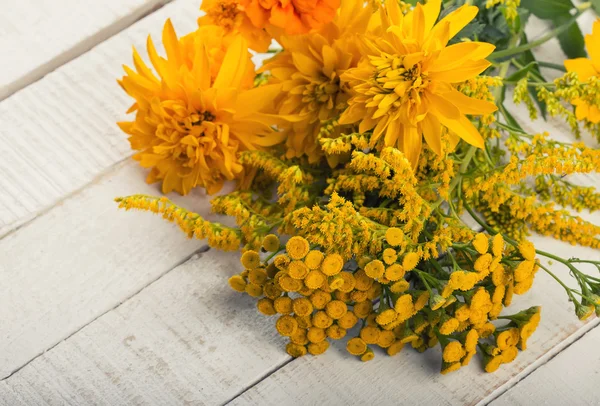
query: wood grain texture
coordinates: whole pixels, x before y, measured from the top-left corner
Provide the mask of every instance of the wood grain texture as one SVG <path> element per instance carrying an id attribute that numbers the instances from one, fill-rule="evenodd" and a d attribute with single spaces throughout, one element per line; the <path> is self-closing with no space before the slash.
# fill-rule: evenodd
<path id="1" fill-rule="evenodd" d="M 149 213 L 126 212 L 117 208 L 114 197 L 136 193 L 159 194 L 158 188 L 145 184 L 142 169 L 132 162 L 127 162 L 94 184 L 0 241 L 0 280 L 3 286 L 0 301 L 0 378 L 4 378 L 33 358 L 134 294 L 181 262 L 204 244 L 197 240 L 187 240 L 176 227 Z M 185 204 L 203 214 L 209 213 L 208 199 L 198 192 L 186 199 Z"/>
<path id="2" fill-rule="evenodd" d="M 446 376 L 440 375 L 441 354 L 439 348 L 420 354 L 408 347 L 392 359 L 382 351 L 376 351 L 376 359 L 364 364 L 346 352 L 343 345 L 337 345 L 322 356 L 301 358 L 289 363 L 233 401 L 231 405 L 258 404 L 265 405 L 298 404 L 306 405 L 313 404 L 343 405 L 348 404 L 376 404 L 380 405 L 403 404 L 458 405 L 484 404 L 529 373 L 547 358 L 559 351 L 569 342 L 597 324 L 597 319 L 586 325 L 578 321 L 564 292 L 547 274 L 540 272 L 536 277 L 533 289 L 526 295 L 516 297 L 513 304 L 506 312 L 516 311 L 535 305 L 542 305 L 542 322 L 530 340 L 527 351 L 521 353 L 512 364 L 502 366 L 500 370 L 493 374 L 484 373 L 477 357 L 469 366 Z M 568 257 L 575 255 L 585 258 L 597 258 L 597 252 L 554 242 L 549 238 L 532 238 L 536 246 L 548 248 L 558 255 Z M 566 271 L 554 264 L 553 269 L 565 279 L 569 278 Z"/>
<path id="3" fill-rule="evenodd" d="M 600 393 L 598 389 L 598 384 L 600 377 L 600 328 L 595 328 L 589 332 L 546 364 L 542 366 L 490 404 L 491 406 L 544 404 L 551 405 L 600 405 Z"/>
<path id="4" fill-rule="evenodd" d="M 171 0 L 115 0 L 93 1 L 71 0 L 4 0 L 1 6 L 0 21 L 0 53 L 6 59 L 0 66 L 0 100 L 24 87 L 113 35 L 153 10 Z"/>
<path id="5" fill-rule="evenodd" d="M 118 162 L 132 155 L 126 136 L 115 123 L 126 118 L 125 112 L 132 102 L 115 81 L 122 75 L 122 64 L 132 62 L 131 49 L 132 45 L 143 51 L 148 33 L 159 39 L 164 20 L 170 17 L 179 33 L 185 33 L 195 29 L 199 0 L 179 0 L 164 7 L 89 51 L 0 103 L 0 174 L 0 237 L 26 222 L 85 185 Z M 114 0 L 107 3 L 117 5 L 123 2 Z M 78 2 L 80 9 L 89 2 Z"/>
<path id="6" fill-rule="evenodd" d="M 231 290 L 226 281 L 239 267 L 239 255 L 211 250 L 192 259 L 160 278 L 131 299 L 96 320 L 4 381 L 0 382 L 0 405 L 12 406 L 21 405 L 205 405 L 222 404 L 289 359 L 283 350 L 283 340 L 272 333 L 275 327 L 255 310 L 255 300 Z"/>

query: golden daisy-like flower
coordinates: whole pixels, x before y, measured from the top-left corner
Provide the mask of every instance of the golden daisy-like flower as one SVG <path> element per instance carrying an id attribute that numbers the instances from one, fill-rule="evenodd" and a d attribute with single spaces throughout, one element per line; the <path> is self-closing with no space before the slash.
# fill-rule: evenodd
<path id="1" fill-rule="evenodd" d="M 347 105 L 349 94 L 340 82 L 340 76 L 348 69 L 356 66 L 360 58 L 355 34 L 364 33 L 373 14 L 370 6 L 364 7 L 363 2 L 345 1 L 335 19 L 320 30 L 301 36 L 282 36 L 279 40 L 285 50 L 267 61 L 261 70 L 271 72 L 270 83 L 282 84 L 282 91 L 275 103 L 277 114 L 288 119 L 286 149 L 287 158 L 307 156 L 310 163 L 316 163 L 323 155 L 317 138 L 321 127 L 321 122 L 338 117 Z"/>
<path id="2" fill-rule="evenodd" d="M 448 46 L 448 42 L 477 15 L 478 8 L 474 6 L 463 6 L 452 12 L 436 24 L 441 7 L 441 0 L 429 0 L 426 5 L 419 4 L 405 16 L 401 11 L 396 0 L 385 0 L 385 8 L 380 8 L 381 30 L 376 36 L 365 36 L 363 40 L 366 55 L 357 67 L 349 70 L 342 75 L 342 79 L 350 84 L 354 96 L 349 100 L 349 107 L 338 121 L 342 124 L 360 123 L 359 129 L 361 133 L 372 130 L 371 145 L 380 149 L 392 146 L 402 150 L 413 166 L 417 165 L 424 137 L 430 148 L 439 154 L 442 149 L 442 127 L 449 129 L 454 142 L 458 142 L 457 136 L 469 143 L 482 149 L 484 142 L 478 131 L 466 116 L 490 114 L 496 110 L 496 106 L 491 103 L 468 97 L 455 89 L 454 85 L 474 78 L 491 65 L 485 58 L 495 49 L 492 44 L 477 42 L 464 42 Z"/>
<path id="3" fill-rule="evenodd" d="M 584 82 L 588 81 L 591 77 L 600 77 L 600 19 L 594 22 L 592 34 L 585 36 L 585 40 L 586 48 L 590 58 L 578 58 L 564 61 L 564 65 L 568 72 L 577 72 L 579 81 Z M 573 103 L 576 107 L 576 116 L 578 120 L 588 120 L 593 123 L 600 123 L 600 107 L 591 105 L 581 100 L 574 100 Z"/>
<path id="4" fill-rule="evenodd" d="M 240 34 L 248 41 L 248 46 L 258 52 L 266 52 L 271 42 L 271 37 L 263 27 L 256 27 L 249 18 L 239 0 L 203 0 L 200 8 L 206 14 L 198 19 L 198 26 L 216 25 L 220 27 L 224 30 L 225 36 L 234 36 Z"/>
<path id="5" fill-rule="evenodd" d="M 174 190 L 185 195 L 195 186 L 204 187 L 210 195 L 220 190 L 225 180 L 242 179 L 243 167 L 236 158 L 239 151 L 260 149 L 277 144 L 283 140 L 283 135 L 272 129 L 273 119 L 260 111 L 271 109 L 270 102 L 280 92 L 276 84 L 252 89 L 254 70 L 245 40 L 239 35 L 228 44 L 220 27 L 202 27 L 195 32 L 181 38 L 177 37 L 169 19 L 163 29 L 163 42 L 166 52 L 166 58 L 159 56 L 150 37 L 147 45 L 149 57 L 158 76 L 147 66 L 135 49 L 133 54 L 135 71 L 124 66 L 126 74 L 119 82 L 136 103 L 128 111 L 137 113 L 134 121 L 118 123 L 122 130 L 128 134 L 132 149 L 139 151 L 134 157 L 143 167 L 152 169 L 147 179 L 148 183 L 162 181 L 163 194 Z"/>
<path id="6" fill-rule="evenodd" d="M 291 35 L 303 34 L 313 30 L 318 29 L 329 22 L 334 18 L 336 11 L 340 4 L 340 0 L 240 0 L 248 16 L 256 27 L 264 28 L 270 24 L 276 27 L 284 29 L 286 34 Z"/>

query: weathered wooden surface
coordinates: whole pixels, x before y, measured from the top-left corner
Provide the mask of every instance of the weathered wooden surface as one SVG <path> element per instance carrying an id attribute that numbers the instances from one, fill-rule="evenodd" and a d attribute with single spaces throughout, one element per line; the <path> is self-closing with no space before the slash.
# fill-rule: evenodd
<path id="1" fill-rule="evenodd" d="M 190 31 L 195 27 L 198 4 L 197 0 L 179 0 L 162 8 L 19 92 L 4 100 L 0 104 L 0 200 L 0 236 L 4 235 L 58 202 L 66 196 L 81 188 L 115 164 L 132 155 L 127 138 L 117 127 L 116 122 L 125 118 L 124 113 L 132 102 L 115 81 L 122 75 L 122 63 L 130 64 L 132 44 L 144 51 L 148 33 L 159 39 L 165 18 L 171 18 L 176 28 L 183 33 Z M 70 13 L 68 7 L 54 13 L 53 24 L 60 24 L 62 20 L 57 16 Z M 3 63 L 0 69 L 0 77 L 4 77 L 4 70 L 9 63 Z M 79 2 L 78 11 L 85 3 L 93 4 L 98 2 Z M 7 28 L 0 21 L 0 30 Z M 110 1 L 113 6 L 121 1 Z M 30 24 L 29 19 L 21 24 Z M 37 2 L 31 0 L 31 7 Z M 4 8 L 1 15 L 5 18 Z"/>
<path id="2" fill-rule="evenodd" d="M 130 404 L 147 405 L 211 405 L 225 403 L 290 358 L 281 349 L 284 340 L 273 335 L 274 323 L 265 323 L 255 309 L 255 300 L 232 291 L 225 280 L 237 270 L 240 256 L 211 250 L 196 256 L 160 278 L 123 304 L 105 314 L 26 366 L 8 379 L 0 383 L 0 405 L 12 406 L 21 404 L 118 405 Z"/>
<path id="3" fill-rule="evenodd" d="M 541 366 L 524 380 L 518 383 L 497 400 L 491 403 L 492 406 L 527 405 L 600 405 L 600 393 L 598 389 L 598 383 L 600 379 L 600 328 L 595 328 L 585 335 L 573 345 L 567 348 L 546 364 Z"/>
<path id="4" fill-rule="evenodd" d="M 121 63 L 130 63 L 132 44 L 142 50 L 148 33 L 158 38 L 165 18 L 171 18 L 180 34 L 193 29 L 200 0 L 176 0 L 131 26 L 133 21 L 169 0 L 108 0 L 99 4 L 69 0 L 58 2 L 22 0 L 18 10 L 0 14 L 0 50 L 12 50 L 21 68 L 0 66 L 0 97 L 26 85 L 22 90 L 0 102 L 0 239 L 0 284 L 0 405 L 74 404 L 218 404 L 233 400 L 232 404 L 355 404 L 361 401 L 378 404 L 532 404 L 594 404 L 599 402 L 594 377 L 600 374 L 597 318 L 586 324 L 577 321 L 562 289 L 540 270 L 532 291 L 516 299 L 511 310 L 542 304 L 543 319 L 526 352 L 494 374 L 485 374 L 476 360 L 469 367 L 448 376 L 439 376 L 440 351 L 429 351 L 425 356 L 407 349 L 393 359 L 379 352 L 373 362 L 362 364 L 339 346 L 322 356 L 290 360 L 270 320 L 255 312 L 254 301 L 227 288 L 226 278 L 238 270 L 238 255 L 202 251 L 203 242 L 185 240 L 176 228 L 149 214 L 119 212 L 111 198 L 130 193 L 158 193 L 157 187 L 144 184 L 145 173 L 132 162 L 122 163 L 131 155 L 126 138 L 115 126 L 130 102 L 114 81 L 121 73 Z M 598 258 L 598 251 L 571 247 L 544 237 L 533 239 L 538 247 L 566 257 Z M 522 108 L 512 107 L 530 131 L 552 130 L 554 136 L 569 139 L 569 129 L 560 123 L 530 122 Z M 176 200 L 204 214 L 208 214 L 208 198 L 198 191 L 190 197 Z M 547 59 L 562 60 L 555 40 L 535 52 Z M 530 33 L 532 38 L 547 29 L 539 21 Z M 29 46 L 18 50 L 12 37 L 22 37 Z M 556 264 L 551 268 L 568 281 L 567 271 Z M 589 13 L 582 19 L 588 32 L 593 18 Z M 596 177 L 581 177 L 585 184 L 599 184 Z M 40 20 L 37 30 L 26 30 L 28 24 Z M 38 82 L 28 84 L 56 68 Z"/>
<path id="5" fill-rule="evenodd" d="M 3 55 L 3 62 L 0 66 L 0 100 L 38 79 L 111 36 L 118 33 L 133 22 L 172 0 L 113 0 L 93 1 L 71 0 L 22 0 L 16 1 L 4 0 L 0 6 L 3 10 L 0 14 L 0 55 Z"/>

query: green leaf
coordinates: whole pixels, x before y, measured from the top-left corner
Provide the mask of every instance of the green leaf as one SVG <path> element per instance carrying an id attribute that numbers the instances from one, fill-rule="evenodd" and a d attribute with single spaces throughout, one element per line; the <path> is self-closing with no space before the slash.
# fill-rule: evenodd
<path id="1" fill-rule="evenodd" d="M 500 104 L 500 109 L 506 120 L 508 125 L 515 128 L 516 129 L 520 130 L 521 132 L 525 132 L 522 128 L 518 122 L 512 115 L 505 107 L 503 104 Z"/>
<path id="2" fill-rule="evenodd" d="M 575 7 L 571 0 L 521 0 L 521 7 L 526 8 L 539 18 L 544 19 L 552 19 L 569 14 L 569 11 Z"/>
<path id="3" fill-rule="evenodd" d="M 538 66 L 536 61 L 533 61 L 531 62 L 508 77 L 507 78 L 506 80 L 510 82 L 515 82 L 520 80 L 524 78 L 531 71 Z"/>
<path id="4" fill-rule="evenodd" d="M 592 7 L 596 13 L 600 13 L 600 0 L 591 0 Z"/>
<path id="5" fill-rule="evenodd" d="M 564 53 L 571 59 L 587 56 L 585 49 L 585 44 L 584 37 L 577 23 L 573 23 L 566 32 L 562 33 L 558 37 L 559 42 Z M 553 19 L 554 26 L 558 26 L 567 23 L 571 17 L 570 13 L 565 15 L 558 16 Z"/>

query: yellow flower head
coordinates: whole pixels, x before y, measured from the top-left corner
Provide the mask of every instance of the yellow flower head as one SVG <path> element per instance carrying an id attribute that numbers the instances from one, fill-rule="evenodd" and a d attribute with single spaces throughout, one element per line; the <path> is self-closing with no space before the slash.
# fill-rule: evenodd
<path id="1" fill-rule="evenodd" d="M 221 27 L 227 37 L 240 34 L 247 40 L 249 47 L 258 52 L 266 52 L 271 42 L 271 36 L 263 29 L 254 26 L 246 13 L 239 0 L 203 0 L 200 8 L 206 14 L 198 19 L 198 25 L 201 26 L 213 25 Z"/>
<path id="2" fill-rule="evenodd" d="M 136 113 L 135 121 L 118 123 L 122 130 L 128 134 L 132 149 L 139 151 L 134 157 L 144 167 L 152 169 L 147 179 L 148 182 L 162 181 L 162 192 L 167 193 L 173 190 L 185 195 L 195 186 L 204 187 L 210 195 L 220 190 L 225 180 L 242 179 L 243 168 L 236 155 L 241 151 L 262 149 L 282 142 L 282 134 L 273 131 L 272 123 L 262 111 L 268 107 L 279 90 L 276 85 L 252 89 L 254 69 L 244 38 L 237 37 L 230 43 L 224 40 L 222 30 L 216 26 L 203 27 L 181 38 L 177 36 L 171 23 L 168 19 L 164 27 L 162 40 L 166 51 L 166 58 L 159 56 L 150 37 L 147 45 L 149 57 L 158 76 L 147 66 L 135 49 L 133 55 L 135 71 L 125 66 L 126 75 L 119 82 L 126 92 L 136 100 L 130 111 Z"/>
<path id="3" fill-rule="evenodd" d="M 367 351 L 367 346 L 365 342 L 360 338 L 356 337 L 349 340 L 346 347 L 348 352 L 353 355 L 361 355 Z"/>
<path id="4" fill-rule="evenodd" d="M 299 236 L 295 236 L 290 238 L 286 244 L 286 250 L 289 256 L 293 259 L 299 260 L 302 259 L 309 253 L 310 245 L 307 240 Z"/>
<path id="5" fill-rule="evenodd" d="M 451 341 L 444 347 L 443 352 L 443 359 L 445 362 L 452 363 L 460 361 L 466 353 L 464 348 L 460 342 L 456 341 Z"/>
<path id="6" fill-rule="evenodd" d="M 594 77 L 600 77 L 600 19 L 594 22 L 592 34 L 585 36 L 586 49 L 591 59 L 583 58 L 578 58 L 564 61 L 564 65 L 568 72 L 576 72 L 580 82 L 585 82 Z M 572 103 L 576 106 L 576 115 L 578 120 L 588 120 L 594 123 L 600 123 L 600 109 L 598 106 L 590 105 L 580 100 L 576 100 Z"/>
<path id="7" fill-rule="evenodd" d="M 341 74 L 358 63 L 359 55 L 358 49 L 351 40 L 354 33 L 365 33 L 372 10 L 370 6 L 365 6 L 360 1 L 345 1 L 335 19 L 321 29 L 302 36 L 282 36 L 279 40 L 285 50 L 268 61 L 262 69 L 271 73 L 270 83 L 282 84 L 281 91 L 276 100 L 276 110 L 279 115 L 287 118 L 289 122 L 286 128 L 287 139 L 286 146 L 286 154 L 287 158 L 300 157 L 306 155 L 311 163 L 317 162 L 323 155 L 317 139 L 322 121 L 336 118 L 347 105 L 349 95 L 339 82 Z"/>
<path id="8" fill-rule="evenodd" d="M 353 96 L 349 101 L 349 107 L 339 119 L 340 124 L 360 123 L 359 129 L 361 133 L 372 130 L 371 146 L 380 149 L 391 146 L 401 149 L 415 168 L 421 151 L 423 136 L 431 149 L 440 155 L 442 148 L 442 127 L 447 127 L 455 145 L 458 141 L 457 136 L 482 149 L 484 141 L 478 131 L 465 115 L 489 115 L 497 109 L 492 103 L 468 97 L 456 90 L 454 85 L 476 77 L 491 65 L 485 59 L 494 49 L 494 45 L 478 42 L 465 42 L 447 46 L 449 41 L 474 18 L 478 11 L 476 6 L 463 6 L 449 14 L 436 24 L 441 7 L 441 0 L 429 0 L 425 6 L 419 3 L 412 11 L 403 15 L 396 0 L 385 0 L 385 8 L 381 8 L 381 34 L 370 38 L 364 38 L 365 56 L 357 68 L 350 69 L 342 77 L 352 88 Z"/>

